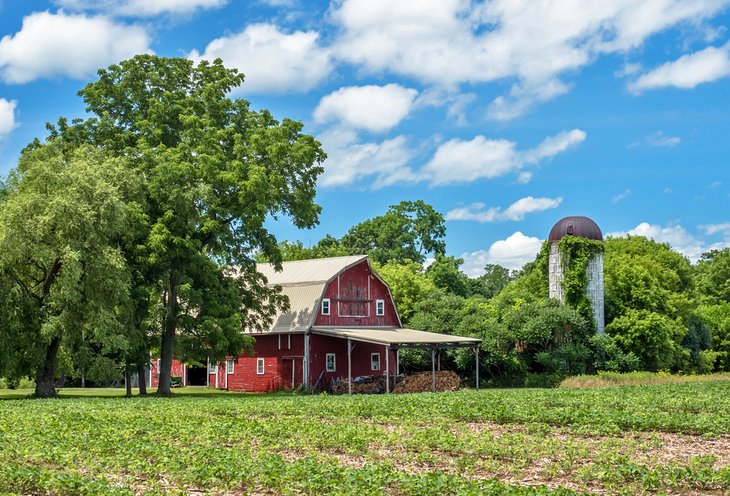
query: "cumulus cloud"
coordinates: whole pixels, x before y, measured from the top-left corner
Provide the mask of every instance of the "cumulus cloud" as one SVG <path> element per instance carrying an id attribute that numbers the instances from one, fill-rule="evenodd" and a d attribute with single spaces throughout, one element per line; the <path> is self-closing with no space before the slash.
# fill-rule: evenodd
<path id="1" fill-rule="evenodd" d="M 383 86 L 376 85 L 343 87 L 323 97 L 314 112 L 314 118 L 319 123 L 337 121 L 348 127 L 363 129 L 373 132 L 385 132 L 398 125 L 403 119 L 407 117 L 413 107 L 414 100 L 418 94 L 416 90 L 403 87 L 397 84 L 390 84 Z"/>
<path id="2" fill-rule="evenodd" d="M 290 34 L 281 31 L 276 25 L 262 23 L 249 25 L 240 33 L 218 38 L 209 43 L 202 54 L 195 49 L 188 56 L 193 60 L 221 58 L 227 66 L 237 68 L 245 74 L 247 80 L 238 91 L 247 93 L 270 94 L 289 92 L 305 92 L 316 86 L 329 75 L 333 67 L 329 50 L 319 45 L 319 33 L 312 31 L 296 31 Z"/>
<path id="3" fill-rule="evenodd" d="M 423 83 L 452 88 L 464 83 L 475 84 L 506 80 L 513 82 L 510 90 L 492 102 L 488 112 L 493 118 L 504 120 L 514 118 L 535 105 L 565 93 L 571 86 L 560 79 L 606 54 L 622 53 L 642 45 L 648 37 L 678 24 L 689 21 L 700 30 L 702 21 L 718 13 L 728 4 L 728 0 L 701 0 L 690 2 L 671 0 L 655 0 L 648 2 L 621 0 L 599 3 L 588 8 L 574 2 L 531 2 L 527 0 L 493 0 L 489 2 L 472 2 L 461 0 L 343 0 L 332 7 L 332 18 L 342 29 L 335 48 L 338 57 L 376 74 L 388 72 L 417 79 Z"/>
<path id="4" fill-rule="evenodd" d="M 633 93 L 640 93 L 647 90 L 669 87 L 684 89 L 690 89 L 704 83 L 712 82 L 730 75 L 730 43 L 722 47 L 709 47 L 697 52 L 685 55 L 674 61 L 668 62 L 642 75 L 628 86 Z"/>
<path id="5" fill-rule="evenodd" d="M 445 216 L 445 220 L 473 220 L 481 223 L 501 221 L 516 221 L 523 220 L 525 216 L 531 213 L 539 212 L 555 208 L 561 204 L 563 199 L 562 197 L 554 198 L 535 198 L 529 196 L 518 200 L 510 205 L 507 209 L 503 210 L 499 207 L 493 207 L 485 209 L 486 205 L 483 203 L 475 203 L 466 207 L 456 208 L 448 212 Z"/>
<path id="6" fill-rule="evenodd" d="M 3 98 L 0 98 L 0 139 L 9 134 L 16 126 L 15 114 L 16 102 L 14 101 L 9 101 Z"/>
<path id="7" fill-rule="evenodd" d="M 0 76 L 5 82 L 21 84 L 40 78 L 63 76 L 81 79 L 92 74 L 100 67 L 114 63 L 140 53 L 149 52 L 149 37 L 142 27 L 117 23 L 104 16 L 73 15 L 62 12 L 55 14 L 47 12 L 37 12 L 24 18 L 21 30 L 13 35 L 6 35 L 0 41 Z"/>
<path id="8" fill-rule="evenodd" d="M 348 185 L 365 180 L 372 180 L 371 188 L 376 189 L 388 186 L 399 182 L 409 182 L 417 179 L 407 165 L 414 155 L 413 151 L 408 148 L 405 136 L 399 136 L 379 142 L 361 142 L 354 131 L 342 129 L 331 129 L 317 137 L 329 155 L 324 164 L 325 171 L 319 179 L 320 187 L 334 187 Z"/>
<path id="9" fill-rule="evenodd" d="M 463 182 L 469 182 L 479 179 L 489 179 L 517 171 L 528 165 L 537 165 L 542 161 L 553 157 L 576 146 L 586 139 L 586 132 L 576 129 L 547 138 L 535 148 L 524 151 L 517 150 L 516 143 L 502 139 L 492 140 L 480 135 L 468 141 L 453 139 L 441 144 L 430 161 L 423 168 L 420 174 L 434 185 L 439 185 Z M 528 176 L 520 176 L 519 181 L 529 180 Z"/>
<path id="10" fill-rule="evenodd" d="M 199 9 L 217 8 L 226 4 L 228 0 L 56 0 L 57 5 L 72 10 L 88 10 L 107 13 L 113 15 L 135 17 L 144 17 L 162 14 L 187 14 Z"/>
<path id="11" fill-rule="evenodd" d="M 484 268 L 486 264 L 498 264 L 509 269 L 519 269 L 526 263 L 534 260 L 541 248 L 543 242 L 539 238 L 526 236 L 522 232 L 517 231 L 505 239 L 496 241 L 486 250 L 481 250 L 463 253 L 460 257 L 464 259 L 462 270 L 471 277 L 477 277 L 484 274 Z"/>
<path id="12" fill-rule="evenodd" d="M 721 242 L 713 243 L 708 243 L 704 240 L 697 237 L 688 232 L 684 227 L 678 224 L 674 224 L 663 226 L 642 222 L 634 228 L 625 232 L 616 232 L 608 233 L 607 236 L 614 237 L 622 237 L 628 235 L 639 236 L 643 236 L 661 243 L 667 243 L 675 250 L 689 258 L 693 262 L 698 260 L 703 253 L 709 250 L 722 248 L 730 245 L 730 239 Z M 708 235 L 723 232 L 724 226 L 723 224 L 700 226 Z"/>

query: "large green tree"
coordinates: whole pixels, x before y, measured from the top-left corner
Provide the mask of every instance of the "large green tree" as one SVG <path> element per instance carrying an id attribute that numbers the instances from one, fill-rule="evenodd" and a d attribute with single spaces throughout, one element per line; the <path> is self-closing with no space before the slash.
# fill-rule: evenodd
<path id="1" fill-rule="evenodd" d="M 99 78 L 80 91 L 91 119 L 68 126 L 63 121 L 55 132 L 69 141 L 88 141 L 115 155 L 128 158 L 135 173 L 145 179 L 145 211 L 148 227 L 143 249 L 144 263 L 154 268 L 152 280 L 159 297 L 152 307 L 160 323 L 160 395 L 170 394 L 170 369 L 174 354 L 200 357 L 203 349 L 217 356 L 238 353 L 250 343 L 240 331 L 264 325 L 275 306 L 285 304 L 256 271 L 254 255 L 258 250 L 277 266 L 282 258 L 276 238 L 266 229 L 265 220 L 285 215 L 300 229 L 316 224 L 321 207 L 314 203 L 316 181 L 325 155 L 315 138 L 302 133 L 302 124 L 289 119 L 277 120 L 266 110 L 254 111 L 247 100 L 229 98 L 230 91 L 244 82 L 244 75 L 224 67 L 221 61 L 195 63 L 186 59 L 141 55 L 99 71 Z M 175 350 L 177 333 L 184 335 L 185 350 Z"/>
<path id="2" fill-rule="evenodd" d="M 124 187 L 129 178 L 124 159 L 107 157 L 97 150 L 86 147 L 73 151 L 65 150 L 56 143 L 28 148 L 23 152 L 18 165 L 9 175 L 4 200 L 0 205 L 0 290 L 3 310 L 0 314 L 0 375 L 17 376 L 35 373 L 37 397 L 55 396 L 56 365 L 63 346 L 69 349 L 83 339 L 95 345 L 97 350 L 113 357 L 125 352 L 127 346 L 124 317 L 118 311 L 128 303 L 129 275 L 118 241 L 128 227 Z"/>
<path id="3" fill-rule="evenodd" d="M 393 260 L 402 263 L 408 260 L 424 263 L 428 254 L 445 254 L 445 223 L 442 215 L 422 200 L 417 201 L 404 201 L 390 207 L 385 214 L 367 220 L 351 228 L 341 241 L 347 252 L 351 254 L 368 254 L 373 261 L 383 264 Z"/>

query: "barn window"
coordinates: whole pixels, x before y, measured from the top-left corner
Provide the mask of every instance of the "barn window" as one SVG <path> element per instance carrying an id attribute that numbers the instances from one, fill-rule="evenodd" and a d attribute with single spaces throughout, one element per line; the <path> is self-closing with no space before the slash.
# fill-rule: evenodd
<path id="1" fill-rule="evenodd" d="M 371 356 L 371 370 L 374 371 L 379 371 L 380 369 L 380 353 L 372 353 Z"/>
<path id="2" fill-rule="evenodd" d="M 330 299 L 328 298 L 323 298 L 321 305 L 321 311 L 322 315 L 330 315 Z"/>
<path id="3" fill-rule="evenodd" d="M 264 364 L 265 366 L 264 358 L 257 358 L 257 374 L 262 376 L 265 372 Z"/>
<path id="4" fill-rule="evenodd" d="M 385 301 L 382 299 L 377 299 L 376 302 L 376 315 L 379 316 L 383 316 L 385 312 Z"/>
<path id="5" fill-rule="evenodd" d="M 226 370 L 227 374 L 234 374 L 234 360 L 232 359 L 227 359 L 226 362 Z"/>
<path id="6" fill-rule="evenodd" d="M 214 375 L 212 374 L 217 374 L 217 363 L 215 362 L 209 362 L 208 370 L 209 374 Z"/>
<path id="7" fill-rule="evenodd" d="M 329 372 L 334 372 L 336 369 L 336 357 L 335 353 L 327 353 L 326 356 L 326 371 Z"/>

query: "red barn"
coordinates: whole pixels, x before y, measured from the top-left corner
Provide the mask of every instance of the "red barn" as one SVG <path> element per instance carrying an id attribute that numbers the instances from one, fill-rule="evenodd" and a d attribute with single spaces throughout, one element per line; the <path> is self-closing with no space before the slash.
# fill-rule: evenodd
<path id="1" fill-rule="evenodd" d="M 457 347 L 470 347 L 477 353 L 480 340 L 476 339 L 407 329 L 403 329 L 388 286 L 372 269 L 366 256 L 343 257 L 285 262 L 281 272 L 276 272 L 271 264 L 258 264 L 258 271 L 265 275 L 270 286 L 278 285 L 289 299 L 290 310 L 277 314 L 269 331 L 252 333 L 256 340 L 253 355 L 244 355 L 221 362 L 209 364 L 205 381 L 201 383 L 199 371 L 195 371 L 197 384 L 229 390 L 265 392 L 288 388 L 322 389 L 331 379 L 373 375 L 385 375 L 392 377 L 399 372 L 398 350 L 404 348 L 419 348 L 431 350 L 433 358 L 438 350 Z M 194 384 L 192 371 L 181 365 L 182 371 L 172 373 L 181 377 L 183 385 Z M 155 385 L 157 363 L 153 363 L 151 385 Z"/>

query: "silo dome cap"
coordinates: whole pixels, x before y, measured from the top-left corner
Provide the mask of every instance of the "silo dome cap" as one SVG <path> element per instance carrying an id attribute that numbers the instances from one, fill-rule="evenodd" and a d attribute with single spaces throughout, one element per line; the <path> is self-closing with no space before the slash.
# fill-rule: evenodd
<path id="1" fill-rule="evenodd" d="M 569 216 L 558 221 L 551 229 L 548 240 L 552 242 L 560 241 L 564 236 L 569 235 L 581 237 L 593 240 L 603 241 L 602 232 L 596 223 L 590 218 L 583 216 Z"/>

